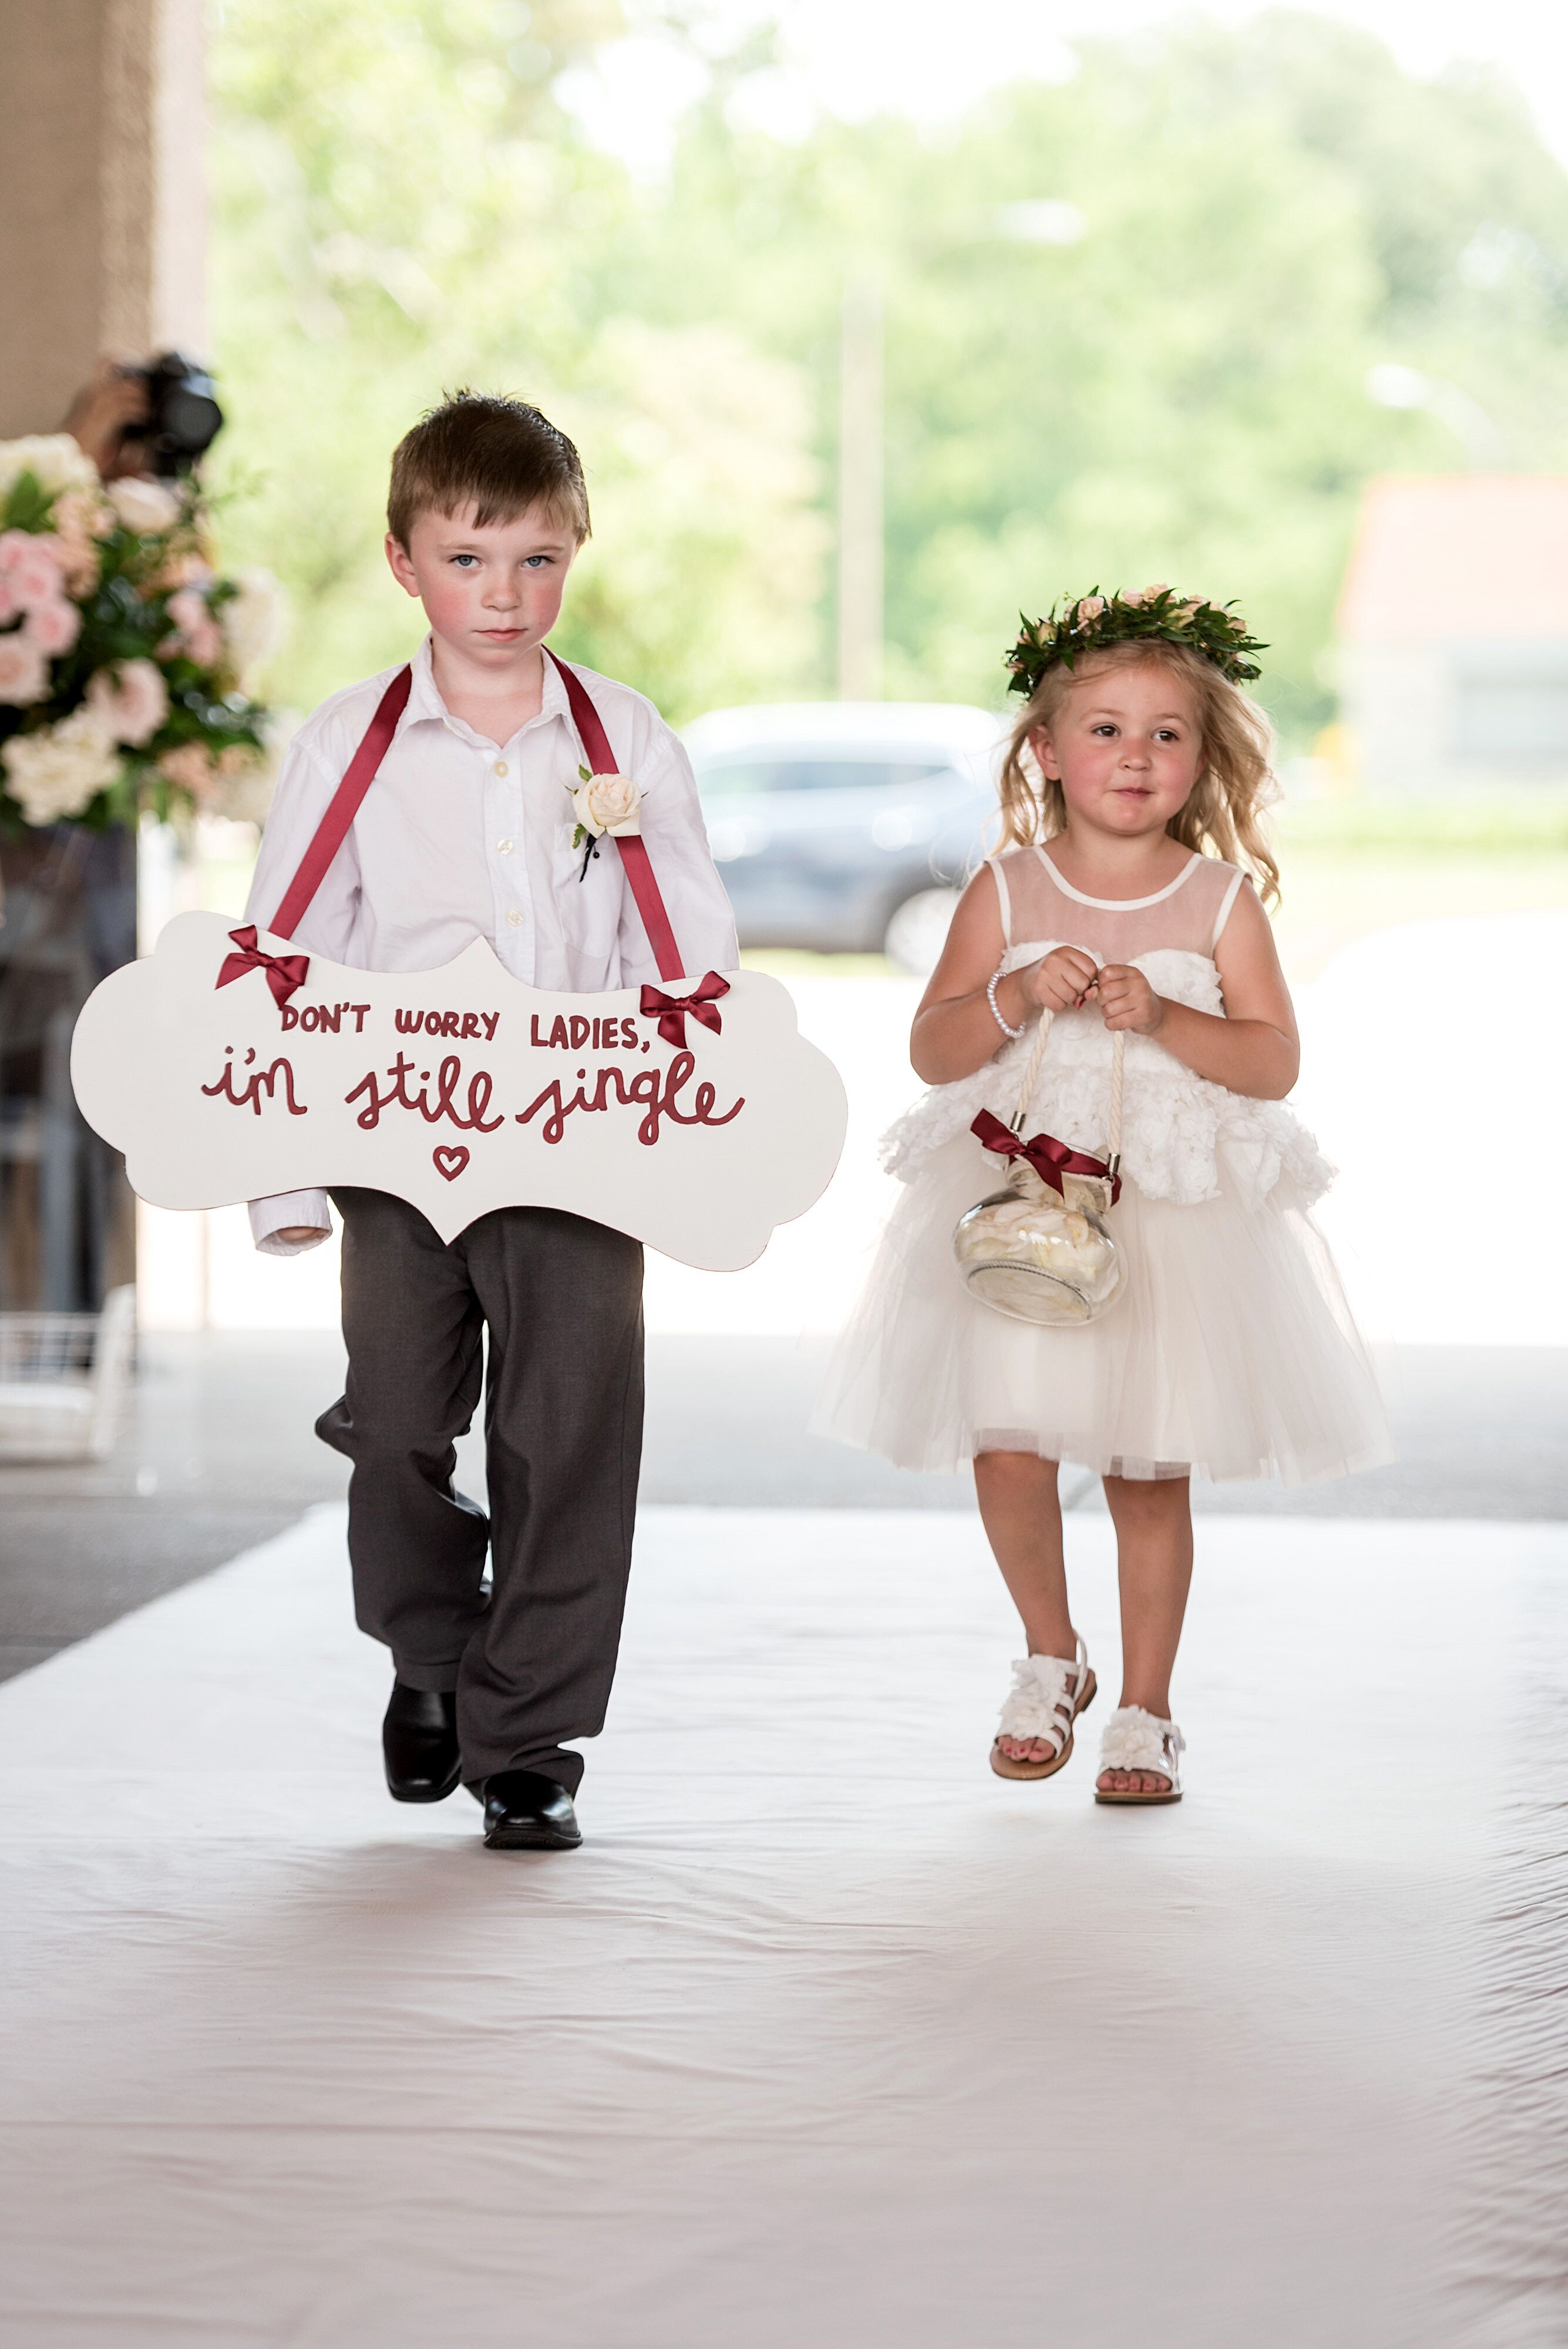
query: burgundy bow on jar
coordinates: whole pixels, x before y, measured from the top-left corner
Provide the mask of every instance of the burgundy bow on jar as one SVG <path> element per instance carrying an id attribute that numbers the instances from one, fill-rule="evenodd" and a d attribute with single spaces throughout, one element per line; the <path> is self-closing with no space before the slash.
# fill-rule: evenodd
<path id="1" fill-rule="evenodd" d="M 1048 1134 L 1037 1134 L 1026 1142 L 989 1112 L 981 1111 L 973 1121 L 971 1129 L 988 1151 L 1010 1159 L 1023 1158 L 1044 1184 L 1064 1196 L 1063 1174 L 1071 1174 L 1110 1181 L 1113 1205 L 1120 1198 L 1121 1179 L 1106 1161 L 1078 1152 Z"/>

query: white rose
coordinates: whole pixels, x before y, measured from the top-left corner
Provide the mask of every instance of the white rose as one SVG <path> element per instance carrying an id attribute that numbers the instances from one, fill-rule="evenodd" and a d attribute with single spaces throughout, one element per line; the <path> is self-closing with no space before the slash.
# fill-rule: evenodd
<path id="1" fill-rule="evenodd" d="M 84 706 L 53 727 L 9 739 L 1 752 L 10 792 L 29 824 L 43 825 L 76 817 L 117 776 L 119 761 L 115 744 L 93 713 Z"/>
<path id="2" fill-rule="evenodd" d="M 31 436 L 0 444 L 0 493 L 7 492 L 23 472 L 31 472 L 47 492 L 97 489 L 99 479 L 96 468 L 69 434 Z"/>
<path id="3" fill-rule="evenodd" d="M 235 574 L 237 593 L 219 606 L 217 615 L 234 670 L 242 683 L 261 668 L 279 647 L 287 615 L 281 588 L 270 573 L 253 567 Z"/>
<path id="4" fill-rule="evenodd" d="M 632 778 L 618 774 L 597 774 L 588 777 L 572 792 L 572 806 L 576 823 L 596 837 L 607 833 L 617 837 L 640 833 L 640 791 Z"/>
<path id="5" fill-rule="evenodd" d="M 180 518 L 180 502 L 171 492 L 158 481 L 130 476 L 105 484 L 104 493 L 124 528 L 140 534 L 160 535 L 171 529 Z"/>

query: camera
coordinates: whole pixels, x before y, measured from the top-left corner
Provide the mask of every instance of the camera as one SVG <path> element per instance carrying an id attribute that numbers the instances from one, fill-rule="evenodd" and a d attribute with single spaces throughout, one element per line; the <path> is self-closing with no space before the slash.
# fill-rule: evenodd
<path id="1" fill-rule="evenodd" d="M 152 358 L 145 367 L 126 370 L 146 384 L 149 400 L 148 420 L 126 437 L 141 440 L 149 470 L 159 476 L 172 477 L 202 456 L 224 423 L 212 378 L 198 362 L 172 350 Z"/>

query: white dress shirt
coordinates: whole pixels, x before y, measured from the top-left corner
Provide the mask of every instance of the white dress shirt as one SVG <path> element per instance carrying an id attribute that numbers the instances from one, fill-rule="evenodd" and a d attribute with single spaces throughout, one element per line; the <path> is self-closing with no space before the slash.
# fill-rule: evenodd
<path id="1" fill-rule="evenodd" d="M 658 979 L 659 970 L 614 845 L 605 843 L 580 882 L 570 797 L 585 759 L 558 671 L 545 660 L 542 709 L 500 746 L 448 711 L 435 683 L 428 636 L 413 659 L 410 694 L 378 772 L 332 864 L 295 933 L 295 944 L 348 967 L 395 971 L 439 969 L 483 936 L 512 975 L 543 989 L 593 993 Z M 734 919 L 709 850 L 693 774 L 685 749 L 649 700 L 623 684 L 580 669 L 621 771 L 640 787 L 642 835 L 689 976 L 737 968 Z M 326 700 L 292 739 L 265 828 L 244 919 L 267 929 L 396 668 L 390 668 Z M 329 1226 L 326 1192 L 308 1190 L 253 1202 L 252 1234 L 264 1253 L 296 1253 L 277 1234 L 286 1226 Z"/>

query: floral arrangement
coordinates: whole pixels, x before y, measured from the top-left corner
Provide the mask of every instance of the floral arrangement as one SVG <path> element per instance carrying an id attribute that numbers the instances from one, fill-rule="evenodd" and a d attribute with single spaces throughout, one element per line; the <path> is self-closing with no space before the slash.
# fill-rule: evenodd
<path id="1" fill-rule="evenodd" d="M 1217 606 L 1200 598 L 1179 596 L 1169 586 L 1158 584 L 1124 595 L 1119 591 L 1106 598 L 1097 591 L 1064 605 L 1032 624 L 1021 614 L 1022 633 L 1003 659 L 1012 675 L 1009 690 L 1031 696 L 1047 669 L 1059 661 L 1071 671 L 1078 656 L 1118 643 L 1160 641 L 1187 647 L 1215 665 L 1232 683 L 1254 680 L 1262 670 L 1251 656 L 1268 647 L 1249 635 L 1242 618 L 1230 606 Z"/>
<path id="2" fill-rule="evenodd" d="M 245 691 L 246 682 L 274 649 L 281 614 L 278 590 L 265 572 L 221 577 L 212 564 L 204 502 L 193 480 L 101 479 L 68 434 L 0 442 L 0 833 L 69 821 L 97 828 L 134 821 L 144 807 L 163 821 L 196 811 L 250 815 L 266 761 L 268 712 Z"/>

